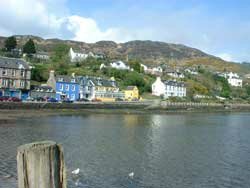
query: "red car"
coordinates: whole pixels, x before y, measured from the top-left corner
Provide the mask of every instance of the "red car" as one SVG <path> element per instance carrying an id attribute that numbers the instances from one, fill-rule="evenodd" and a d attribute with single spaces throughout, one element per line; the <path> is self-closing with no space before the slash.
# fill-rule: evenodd
<path id="1" fill-rule="evenodd" d="M 8 96 L 1 96 L 0 99 L 0 101 L 4 102 L 5 101 L 9 101 L 10 97 Z"/>
<path id="2" fill-rule="evenodd" d="M 22 100 L 16 97 L 10 97 L 9 100 L 11 102 L 21 102 Z"/>

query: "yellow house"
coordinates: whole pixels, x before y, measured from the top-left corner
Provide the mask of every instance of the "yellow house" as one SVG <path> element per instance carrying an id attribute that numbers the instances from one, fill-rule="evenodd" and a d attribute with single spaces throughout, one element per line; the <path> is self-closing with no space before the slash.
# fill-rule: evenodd
<path id="1" fill-rule="evenodd" d="M 124 95 L 125 100 L 131 101 L 134 100 L 139 100 L 139 91 L 137 87 L 138 86 L 128 86 L 124 91 L 125 97 Z"/>

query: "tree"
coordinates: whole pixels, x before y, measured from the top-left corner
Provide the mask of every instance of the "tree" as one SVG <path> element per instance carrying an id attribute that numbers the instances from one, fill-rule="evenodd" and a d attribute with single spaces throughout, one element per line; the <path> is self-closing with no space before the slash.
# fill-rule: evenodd
<path id="1" fill-rule="evenodd" d="M 68 54 L 69 51 L 69 47 L 67 45 L 63 44 L 57 44 L 53 51 L 52 58 L 51 57 L 54 70 L 59 74 L 63 74 L 63 75 L 68 73 L 69 67 L 69 62 L 70 62 Z"/>
<path id="2" fill-rule="evenodd" d="M 33 54 L 37 52 L 36 51 L 35 45 L 32 39 L 29 39 L 25 44 L 23 47 L 23 53 L 29 54 Z"/>
<path id="3" fill-rule="evenodd" d="M 131 60 L 128 62 L 131 68 L 135 69 L 133 70 L 140 73 L 142 69 L 141 68 L 141 61 L 136 59 L 132 59 L 134 60 Z"/>
<path id="4" fill-rule="evenodd" d="M 16 48 L 17 44 L 16 38 L 13 36 L 9 37 L 5 40 L 5 46 L 6 50 L 10 52 L 12 50 Z"/>

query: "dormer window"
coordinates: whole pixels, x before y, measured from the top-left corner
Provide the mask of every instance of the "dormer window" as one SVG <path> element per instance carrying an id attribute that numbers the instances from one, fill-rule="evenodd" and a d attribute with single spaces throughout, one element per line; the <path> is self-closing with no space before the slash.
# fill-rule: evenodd
<path id="1" fill-rule="evenodd" d="M 71 79 L 71 82 L 75 82 L 75 79 Z"/>
<path id="2" fill-rule="evenodd" d="M 63 82 L 63 78 L 59 78 L 58 81 Z"/>

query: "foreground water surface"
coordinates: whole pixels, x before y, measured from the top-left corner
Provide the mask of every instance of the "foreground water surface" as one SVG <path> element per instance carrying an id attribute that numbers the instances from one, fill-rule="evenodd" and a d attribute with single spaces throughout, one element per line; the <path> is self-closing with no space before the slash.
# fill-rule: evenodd
<path id="1" fill-rule="evenodd" d="M 16 149 L 20 144 L 43 140 L 53 140 L 63 144 L 66 164 L 68 169 L 68 187 L 111 188 L 118 188 L 123 187 L 136 188 L 140 187 L 147 188 L 182 188 L 186 187 L 199 188 L 218 187 L 245 188 L 250 187 L 250 113 L 214 114 L 196 113 L 198 114 L 144 115 L 134 115 L 130 114 L 124 115 L 90 114 L 74 116 L 53 116 L 37 118 L 24 118 L 10 124 L 0 124 L 0 187 L 7 188 L 16 187 Z M 70 172 L 77 167 L 81 169 L 79 176 L 73 177 Z M 134 178 L 127 177 L 130 172 L 134 172 Z"/>

